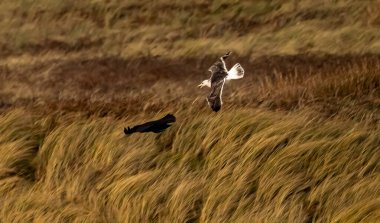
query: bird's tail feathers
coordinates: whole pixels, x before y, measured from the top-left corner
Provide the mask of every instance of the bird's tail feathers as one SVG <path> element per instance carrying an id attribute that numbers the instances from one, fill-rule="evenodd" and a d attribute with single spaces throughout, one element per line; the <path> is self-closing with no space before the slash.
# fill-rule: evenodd
<path id="1" fill-rule="evenodd" d="M 132 128 L 128 127 L 126 128 L 124 128 L 124 132 L 126 135 L 134 133 L 136 131 Z"/>
<path id="2" fill-rule="evenodd" d="M 243 78 L 244 76 L 244 70 L 240 64 L 238 63 L 236 63 L 228 72 L 228 74 L 226 78 L 226 80 L 239 79 Z"/>

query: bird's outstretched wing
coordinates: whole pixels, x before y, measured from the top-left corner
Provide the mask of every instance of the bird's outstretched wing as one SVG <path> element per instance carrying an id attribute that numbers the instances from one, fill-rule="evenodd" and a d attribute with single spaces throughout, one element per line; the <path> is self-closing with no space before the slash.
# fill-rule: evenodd
<path id="1" fill-rule="evenodd" d="M 227 71 L 225 63 L 225 59 L 227 59 L 231 53 L 232 52 L 227 52 L 226 54 L 219 58 L 218 62 L 217 60 L 208 70 L 212 73 L 210 80 L 211 78 L 211 82 L 213 82 L 213 81 L 221 78 L 225 78 L 227 75 Z"/>
<path id="2" fill-rule="evenodd" d="M 211 88 L 211 92 L 207 98 L 207 101 L 209 105 L 214 112 L 218 112 L 221 108 L 222 102 L 221 96 L 222 94 L 223 88 L 225 81 L 224 79 L 219 80 L 221 81 L 214 82 L 212 83 Z"/>
<path id="3" fill-rule="evenodd" d="M 228 80 L 236 79 L 240 79 L 244 77 L 244 69 L 242 67 L 239 63 L 235 64 L 228 72 L 228 74 L 226 78 Z"/>
<path id="4" fill-rule="evenodd" d="M 225 60 L 226 59 L 230 56 L 231 52 L 230 50 L 229 52 L 228 52 L 221 57 L 221 60 Z"/>

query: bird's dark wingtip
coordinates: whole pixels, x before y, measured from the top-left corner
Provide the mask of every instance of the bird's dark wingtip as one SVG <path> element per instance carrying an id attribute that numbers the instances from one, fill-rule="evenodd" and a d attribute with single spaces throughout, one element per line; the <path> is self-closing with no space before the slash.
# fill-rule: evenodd
<path id="1" fill-rule="evenodd" d="M 216 112 L 220 111 L 220 108 L 214 108 L 212 109 L 215 113 Z"/>
<path id="2" fill-rule="evenodd" d="M 216 104 L 217 105 L 213 104 L 215 105 L 211 106 L 211 109 L 215 112 L 216 112 L 220 111 L 221 107 L 220 105 Z"/>
<path id="3" fill-rule="evenodd" d="M 232 52 L 230 51 L 229 51 L 220 58 L 223 60 L 224 60 L 228 58 Z"/>

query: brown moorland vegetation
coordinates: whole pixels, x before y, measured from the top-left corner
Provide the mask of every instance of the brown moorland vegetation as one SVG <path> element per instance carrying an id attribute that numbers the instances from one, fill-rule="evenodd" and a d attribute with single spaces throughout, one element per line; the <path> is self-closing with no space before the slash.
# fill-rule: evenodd
<path id="1" fill-rule="evenodd" d="M 0 133 L 0 222 L 380 222 L 380 105 L 379 2 L 346 0 L 300 1 L 172 1 L 87 1 L 22 0 L 0 2 Z M 235 52 L 228 60 L 228 67 L 239 61 L 246 70 L 245 79 L 228 82 L 224 90 L 222 111 L 213 113 L 204 100 L 209 91 L 195 87 L 209 76 L 208 67 L 227 50 Z M 161 134 L 135 134 L 128 137 L 123 134 L 123 127 L 158 118 L 169 112 L 176 115 L 178 122 Z"/>

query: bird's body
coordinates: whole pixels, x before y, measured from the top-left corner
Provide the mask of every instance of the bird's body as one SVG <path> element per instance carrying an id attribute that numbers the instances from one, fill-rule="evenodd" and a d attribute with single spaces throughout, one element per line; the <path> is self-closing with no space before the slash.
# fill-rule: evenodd
<path id="1" fill-rule="evenodd" d="M 207 86 L 211 88 L 211 93 L 207 96 L 207 101 L 209 105 L 213 111 L 217 112 L 221 109 L 222 101 L 221 97 L 224 85 L 226 80 L 237 79 L 241 79 L 244 75 L 244 70 L 240 64 L 236 64 L 228 71 L 225 64 L 225 59 L 229 56 L 231 52 L 229 52 L 224 55 L 208 69 L 212 73 L 210 79 L 204 81 L 198 86 L 200 87 Z"/>
<path id="2" fill-rule="evenodd" d="M 124 127 L 124 132 L 126 135 L 131 134 L 137 132 L 150 132 L 159 133 L 163 131 L 170 126 L 172 125 L 170 124 L 176 121 L 176 120 L 175 116 L 171 114 L 168 114 L 162 118 L 158 120 L 147 122 L 143 124 L 134 126 L 135 127 L 129 128 L 131 127 L 125 128 Z"/>

